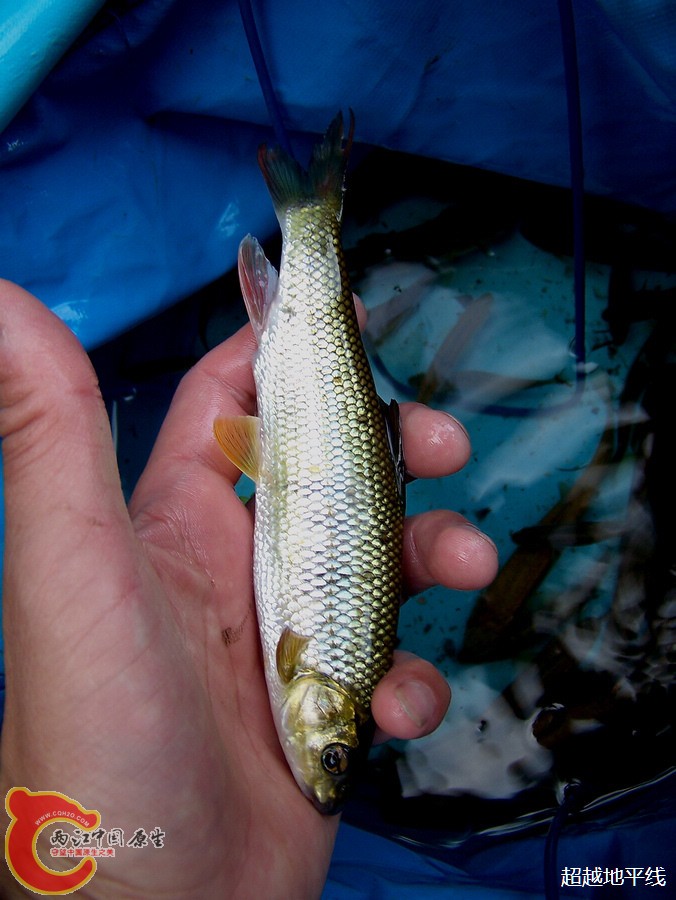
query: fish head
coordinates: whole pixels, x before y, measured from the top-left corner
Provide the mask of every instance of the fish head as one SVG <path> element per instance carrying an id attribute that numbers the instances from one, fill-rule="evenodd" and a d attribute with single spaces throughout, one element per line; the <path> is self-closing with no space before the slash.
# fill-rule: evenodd
<path id="1" fill-rule="evenodd" d="M 351 693 L 328 676 L 315 672 L 297 675 L 286 685 L 280 720 L 280 737 L 287 760 L 299 787 L 322 814 L 335 814 L 341 810 L 370 743 L 368 728 L 369 718 Z"/>

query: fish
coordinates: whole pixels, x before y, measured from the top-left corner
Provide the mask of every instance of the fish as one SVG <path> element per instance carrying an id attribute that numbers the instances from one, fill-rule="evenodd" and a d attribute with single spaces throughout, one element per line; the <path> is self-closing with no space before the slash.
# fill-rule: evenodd
<path id="1" fill-rule="evenodd" d="M 429 271 L 424 271 L 414 283 L 402 289 L 398 288 L 389 300 L 369 308 L 368 320 L 365 331 L 365 336 L 374 347 L 378 348 L 394 333 L 415 314 L 422 304 L 426 290 L 436 281 L 436 275 Z"/>
<path id="2" fill-rule="evenodd" d="M 470 301 L 444 339 L 427 371 L 423 376 L 419 386 L 417 400 L 422 403 L 428 403 L 439 389 L 447 383 L 460 358 L 469 349 L 474 338 L 487 322 L 490 316 L 494 301 L 492 294 L 486 293 L 479 297 Z"/>
<path id="3" fill-rule="evenodd" d="M 490 586 L 479 596 L 467 621 L 463 643 L 458 653 L 458 660 L 463 663 L 475 663 L 507 658 L 513 655 L 525 637 L 530 638 L 528 599 L 545 580 L 565 549 L 566 541 L 548 540 L 544 538 L 583 522 L 604 481 L 613 471 L 619 439 L 616 422 L 612 419 L 602 433 L 594 455 L 563 498 L 553 505 L 541 519 L 527 530 L 525 540 L 521 540 Z"/>
<path id="4" fill-rule="evenodd" d="M 392 665 L 402 587 L 403 501 L 403 457 L 396 401 L 383 411 L 361 337 L 340 238 L 345 171 L 354 131 L 354 116 L 345 140 L 342 114 L 338 114 L 313 152 L 307 170 L 280 147 L 260 147 L 258 161 L 270 193 L 283 236 L 280 270 L 276 271 L 256 239 L 247 234 L 240 245 L 238 265 L 243 296 L 257 342 L 254 365 L 258 415 L 216 419 L 213 432 L 227 457 L 255 481 L 254 590 L 270 704 L 283 751 L 300 789 L 321 813 L 331 815 L 341 811 L 363 766 L 374 730 L 370 706 L 374 687 Z"/>

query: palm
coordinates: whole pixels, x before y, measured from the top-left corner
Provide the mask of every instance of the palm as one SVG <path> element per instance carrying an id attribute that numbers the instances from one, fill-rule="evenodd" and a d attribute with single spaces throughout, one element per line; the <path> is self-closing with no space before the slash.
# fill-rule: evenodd
<path id="1" fill-rule="evenodd" d="M 67 330 L 33 298 L 8 283 L 0 283 L 0 427 L 5 475 L 6 540 L 3 603 L 8 694 L 2 736 L 2 790 L 17 786 L 60 792 L 101 813 L 104 828 L 122 827 L 127 834 L 159 826 L 166 834 L 164 851 L 121 848 L 118 860 L 102 860 L 91 884 L 91 897 L 312 897 L 320 893 L 338 820 L 321 816 L 297 789 L 281 753 L 270 714 L 259 649 L 251 580 L 252 516 L 232 490 L 237 473 L 223 457 L 210 431 L 215 416 L 253 413 L 255 402 L 251 371 L 252 335 L 247 328 L 209 355 L 183 381 L 128 510 L 123 501 L 107 419 L 85 354 Z M 419 516 L 407 529 L 405 568 L 410 587 L 420 589 L 439 580 L 453 587 L 479 587 L 495 573 L 495 550 L 457 515 L 440 512 Z M 411 738 L 429 731 L 439 723 L 448 701 L 448 686 L 429 664 L 411 657 L 402 659 L 375 689 L 373 708 L 377 723 L 390 734 Z M 470 451 L 466 438 L 453 422 L 418 408 L 409 411 L 409 467 L 419 475 L 441 475 L 460 467 Z M 401 698 L 403 688 L 415 682 L 414 703 L 426 694 L 424 723 Z"/>
<path id="2" fill-rule="evenodd" d="M 140 826 L 159 826 L 168 834 L 161 868 L 149 867 L 138 851 L 123 864 L 100 864 L 95 883 L 100 891 L 110 875 L 116 897 L 124 896 L 124 880 L 129 883 L 130 896 L 136 896 L 145 874 L 151 882 L 142 895 L 221 896 L 246 875 L 233 865 L 223 872 L 223 854 L 246 861 L 246 854 L 231 852 L 244 841 L 266 865 L 252 870 L 258 878 L 272 880 L 251 896 L 275 896 L 273 884 L 287 882 L 282 870 L 293 857 L 286 853 L 270 854 L 286 833 L 318 848 L 306 856 L 317 868 L 307 872 L 309 896 L 317 891 L 327 866 L 335 823 L 321 818 L 295 787 L 276 741 L 259 656 L 251 577 L 252 516 L 235 494 L 224 472 L 236 477 L 209 434 L 213 415 L 199 416 L 201 428 L 193 432 L 183 402 L 194 408 L 190 376 L 179 392 L 160 439 L 130 505 L 131 521 L 113 484 L 99 494 L 97 507 L 68 540 L 82 551 L 73 557 L 67 549 L 38 604 L 23 599 L 24 585 L 12 586 L 13 563 L 29 563 L 32 572 L 44 568 L 45 543 L 59 540 L 54 532 L 40 542 L 14 544 L 7 534 L 6 628 L 43 648 L 31 677 L 30 708 L 14 706 L 10 691 L 6 713 L 4 770 L 14 784 L 54 788 L 101 812 L 104 825 L 122 827 L 128 835 Z M 19 668 L 30 647 L 16 640 L 8 645 L 8 669 Z M 42 745 L 46 737 L 53 752 L 36 761 L 12 748 Z M 113 454 L 109 436 L 104 435 L 95 451 Z M 247 864 L 246 880 L 252 886 L 252 872 Z M 201 865 L 185 864 L 199 856 Z M 79 486 L 72 484 L 75 505 Z"/>

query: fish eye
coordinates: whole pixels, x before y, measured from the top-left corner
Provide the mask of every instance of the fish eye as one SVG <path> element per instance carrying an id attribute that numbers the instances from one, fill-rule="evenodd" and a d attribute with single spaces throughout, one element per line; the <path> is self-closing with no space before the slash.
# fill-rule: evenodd
<path id="1" fill-rule="evenodd" d="M 326 746 L 322 752 L 321 757 L 321 762 L 323 767 L 329 774 L 337 776 L 345 773 L 349 764 L 349 748 L 342 744 L 334 743 Z"/>

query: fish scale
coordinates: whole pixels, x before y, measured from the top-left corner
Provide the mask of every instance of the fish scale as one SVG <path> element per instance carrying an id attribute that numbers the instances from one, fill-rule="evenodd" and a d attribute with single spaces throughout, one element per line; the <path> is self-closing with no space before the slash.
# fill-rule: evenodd
<path id="1" fill-rule="evenodd" d="M 286 237 L 279 279 L 280 303 L 272 310 L 265 333 L 261 336 L 254 369 L 258 395 L 262 452 L 256 497 L 255 578 L 259 617 L 266 657 L 272 662 L 283 627 L 312 638 L 303 654 L 301 665 L 324 672 L 355 693 L 366 710 L 374 687 L 390 665 L 395 638 L 400 586 L 401 504 L 382 414 L 359 331 L 352 295 L 342 274 L 336 215 L 318 205 L 288 210 L 285 223 Z M 277 694 L 281 686 L 274 678 L 273 691 Z"/>

